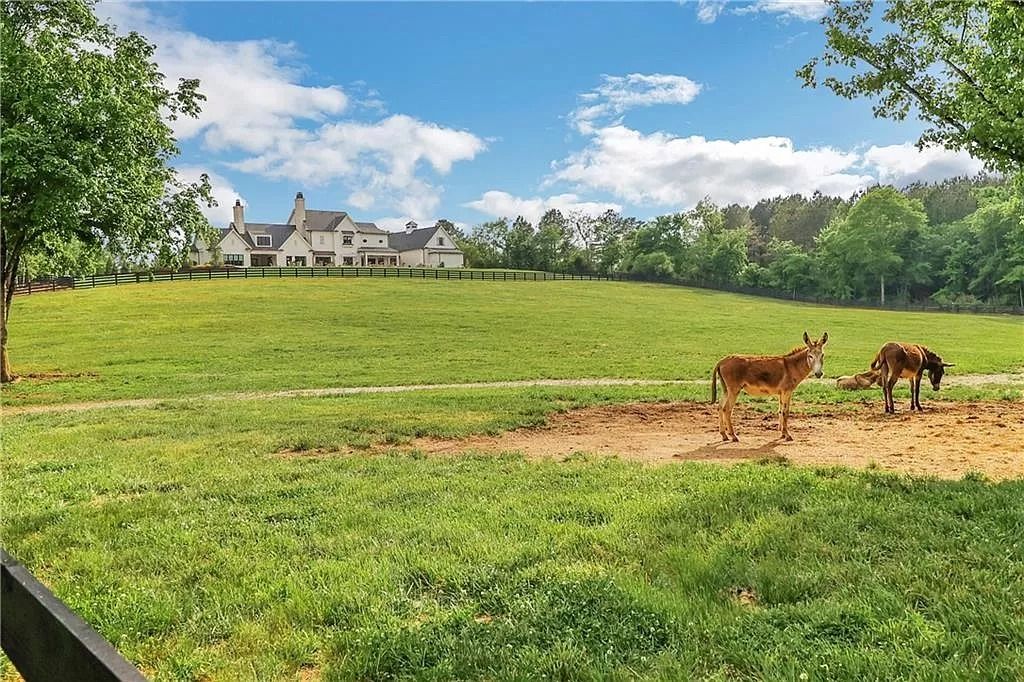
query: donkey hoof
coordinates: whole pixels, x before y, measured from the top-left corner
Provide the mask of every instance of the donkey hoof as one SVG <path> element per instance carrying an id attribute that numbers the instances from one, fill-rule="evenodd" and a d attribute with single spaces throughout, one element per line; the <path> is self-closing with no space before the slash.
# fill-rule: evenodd
<path id="1" fill-rule="evenodd" d="M 786 441 L 792 441 L 794 440 L 792 436 L 788 433 L 783 435 L 783 440 Z"/>
<path id="2" fill-rule="evenodd" d="M 739 442 L 739 438 L 737 436 L 733 435 L 731 439 L 733 443 L 734 442 Z"/>

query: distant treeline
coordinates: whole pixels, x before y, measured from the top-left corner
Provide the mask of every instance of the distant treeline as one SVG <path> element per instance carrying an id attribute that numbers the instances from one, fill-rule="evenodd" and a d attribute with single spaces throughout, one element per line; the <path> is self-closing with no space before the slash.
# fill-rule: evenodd
<path id="1" fill-rule="evenodd" d="M 771 288 L 801 295 L 865 301 L 933 301 L 945 304 L 991 303 L 1024 306 L 1024 206 L 1018 189 L 998 179 L 983 176 L 956 178 L 937 183 L 911 185 L 900 190 L 886 186 L 875 187 L 846 200 L 817 193 L 809 198 L 798 194 L 761 200 L 753 206 L 735 204 L 720 208 L 706 199 L 691 211 L 661 216 L 645 221 L 611 212 L 596 217 L 550 209 L 535 226 L 522 217 L 485 222 L 457 238 L 470 266 L 520 268 L 585 273 L 626 273 L 652 279 Z M 455 232 L 455 226 L 444 220 L 445 227 Z"/>

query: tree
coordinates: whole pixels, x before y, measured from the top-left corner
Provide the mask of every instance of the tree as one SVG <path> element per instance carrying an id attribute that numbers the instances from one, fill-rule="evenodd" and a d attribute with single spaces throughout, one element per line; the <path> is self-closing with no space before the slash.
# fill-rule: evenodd
<path id="1" fill-rule="evenodd" d="M 917 141 L 920 148 L 936 142 L 951 149 L 965 150 L 998 170 L 1012 174 L 1024 167 L 1024 24 L 1024 3 L 1019 0 L 961 0 L 957 2 L 933 2 L 929 0 L 892 0 L 880 17 L 888 33 L 876 38 L 872 0 L 841 1 L 827 0 L 830 12 L 822 19 L 827 42 L 823 56 L 813 58 L 797 72 L 807 86 L 817 87 L 820 72 L 839 67 L 855 71 L 846 78 L 828 74 L 822 82 L 836 94 L 848 98 L 863 96 L 875 98 L 874 115 L 902 121 L 914 107 L 929 126 Z"/>
<path id="2" fill-rule="evenodd" d="M 26 253 L 38 253 L 44 244 L 56 245 L 78 241 L 86 245 L 100 245 L 113 256 L 172 254 L 182 262 L 195 236 L 211 236 L 198 202 L 213 206 L 207 177 L 195 184 L 184 184 L 168 164 L 178 151 L 169 123 L 179 116 L 198 116 L 201 99 L 196 80 L 183 80 L 171 91 L 153 60 L 154 47 L 136 33 L 121 37 L 94 17 L 92 0 L 39 0 L 0 3 L 0 208 L 4 214 L 0 239 L 0 295 L 2 299 L 0 381 L 15 380 L 8 358 L 8 322 L 16 273 Z"/>
<path id="3" fill-rule="evenodd" d="M 927 219 L 919 201 L 907 198 L 891 187 L 876 187 L 861 197 L 844 218 L 834 220 L 823 232 L 818 241 L 818 250 L 823 262 L 824 285 L 829 292 L 841 298 L 858 297 L 869 297 L 876 285 L 884 305 L 887 280 L 907 287 L 918 278 L 918 268 L 912 266 L 922 236 L 926 231 Z M 905 279 L 896 278 L 902 270 Z"/>

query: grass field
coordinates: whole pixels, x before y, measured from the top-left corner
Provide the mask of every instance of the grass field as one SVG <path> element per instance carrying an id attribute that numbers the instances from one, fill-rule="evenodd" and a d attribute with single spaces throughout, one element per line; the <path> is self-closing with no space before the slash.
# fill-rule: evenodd
<path id="1" fill-rule="evenodd" d="M 828 330 L 826 377 L 863 371 L 884 341 L 904 338 L 929 345 L 964 373 L 991 373 L 1024 368 L 1024 324 L 1020 318 L 828 308 L 668 286 L 610 282 L 431 282 L 372 279 L 171 283 L 128 286 L 24 297 L 15 300 L 11 328 L 11 355 L 17 372 L 82 374 L 74 381 L 27 381 L 4 392 L 9 405 L 133 397 L 165 397 L 229 391 L 542 378 L 615 377 L 704 380 L 720 356 L 731 352 L 781 353 L 800 343 L 804 329 L 816 336 Z"/>
<path id="2" fill-rule="evenodd" d="M 177 398 L 145 407 L 68 413 L 16 414 L 3 418 L 2 544 L 134 662 L 155 679 L 587 679 L 1021 679 L 1024 670 L 1024 481 L 928 480 L 863 471 L 789 467 L 774 459 L 726 467 L 692 463 L 652 466 L 579 454 L 561 462 L 502 456 L 426 457 L 397 449 L 419 436 L 451 437 L 539 425 L 554 411 L 601 403 L 707 399 L 707 382 L 695 385 L 447 390 L 309 398 L 215 400 L 187 397 L 246 390 L 556 377 L 707 378 L 716 358 L 729 351 L 784 351 L 808 332 L 830 331 L 826 376 L 858 370 L 888 337 L 921 340 L 970 373 L 1019 371 L 1024 364 L 1024 325 L 1017 319 L 828 309 L 676 288 L 618 283 L 453 283 L 313 280 L 152 285 L 39 296 L 16 300 L 12 330 L 13 359 L 19 372 L 87 374 L 23 382 L 4 391 L 3 403 L 27 405 L 127 397 Z M 813 383 L 800 391 L 801 410 L 865 399 Z M 944 397 L 1021 399 L 1018 387 L 955 389 Z"/>

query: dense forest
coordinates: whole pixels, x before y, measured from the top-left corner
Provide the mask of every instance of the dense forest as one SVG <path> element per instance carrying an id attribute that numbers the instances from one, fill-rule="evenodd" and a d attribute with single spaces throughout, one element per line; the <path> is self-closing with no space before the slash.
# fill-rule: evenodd
<path id="1" fill-rule="evenodd" d="M 877 186 L 846 200 L 819 194 L 807 197 L 798 194 L 761 200 L 753 206 L 735 205 L 720 207 L 705 199 L 691 211 L 641 220 L 611 212 L 596 217 L 550 210 L 534 225 L 521 217 L 487 222 L 457 236 L 470 266 L 538 269 L 585 273 L 625 273 L 642 278 L 708 285 L 740 285 L 845 300 L 874 301 L 932 301 L 944 304 L 994 303 L 1024 306 L 1024 210 L 1019 191 L 992 177 L 979 176 L 904 187 Z"/>

